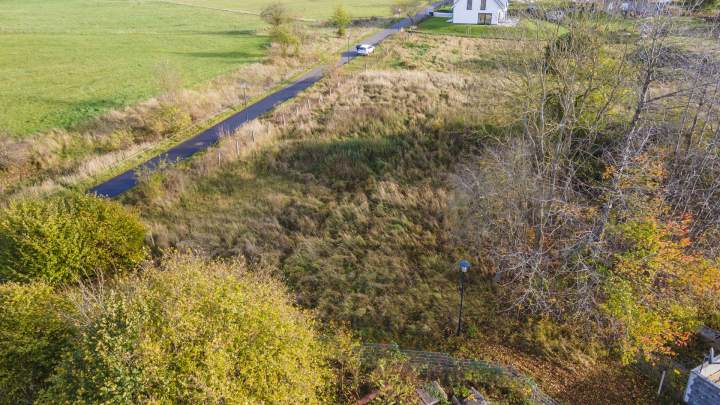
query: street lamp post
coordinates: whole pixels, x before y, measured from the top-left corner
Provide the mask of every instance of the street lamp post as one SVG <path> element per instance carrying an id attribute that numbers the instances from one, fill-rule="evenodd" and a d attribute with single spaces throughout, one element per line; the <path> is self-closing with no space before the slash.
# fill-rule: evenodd
<path id="1" fill-rule="evenodd" d="M 460 302 L 458 320 L 458 324 L 456 334 L 456 336 L 460 336 L 461 332 L 462 320 L 462 313 L 464 298 L 464 280 L 465 274 L 471 267 L 470 263 L 466 260 L 461 260 L 458 264 L 460 271 Z"/>

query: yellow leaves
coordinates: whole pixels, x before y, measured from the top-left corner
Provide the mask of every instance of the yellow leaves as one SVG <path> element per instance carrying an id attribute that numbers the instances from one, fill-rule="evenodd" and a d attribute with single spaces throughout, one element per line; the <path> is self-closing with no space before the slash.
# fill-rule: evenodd
<path id="1" fill-rule="evenodd" d="M 610 165 L 606 166 L 602 174 L 602 179 L 606 181 L 609 180 L 615 176 L 617 172 L 617 168 L 613 165 Z"/>
<path id="2" fill-rule="evenodd" d="M 607 300 L 603 307 L 604 311 L 620 323 L 625 333 L 621 350 L 624 361 L 630 361 L 638 353 L 644 354 L 657 353 L 672 354 L 672 347 L 685 344 L 698 324 L 704 297 L 720 294 L 720 267 L 714 262 L 693 251 L 689 231 L 690 217 L 673 222 L 662 222 L 651 215 L 641 220 L 629 221 L 612 227 L 612 232 L 623 248 L 621 252 L 616 254 L 610 277 L 606 283 Z"/>
<path id="3" fill-rule="evenodd" d="M 108 290 L 89 291 L 81 296 L 90 304 L 98 303 L 86 326 L 81 329 L 75 353 L 62 367 L 63 371 L 52 387 L 53 399 L 71 398 L 87 402 L 132 402 L 125 399 L 149 397 L 161 402 L 212 403 L 321 403 L 320 395 L 329 375 L 324 354 L 311 318 L 292 305 L 282 285 L 264 275 L 244 272 L 243 264 L 206 261 L 187 255 L 169 255 L 160 267 L 149 263 L 141 274 L 123 277 L 113 282 Z"/>
<path id="4" fill-rule="evenodd" d="M 0 212 L 0 280 L 26 281 L 40 279 L 53 284 L 58 284 L 78 281 L 102 273 L 110 274 L 132 268 L 145 258 L 144 239 L 144 227 L 137 216 L 120 205 L 92 196 L 80 194 L 54 196 L 45 200 L 30 200 L 14 203 Z"/>

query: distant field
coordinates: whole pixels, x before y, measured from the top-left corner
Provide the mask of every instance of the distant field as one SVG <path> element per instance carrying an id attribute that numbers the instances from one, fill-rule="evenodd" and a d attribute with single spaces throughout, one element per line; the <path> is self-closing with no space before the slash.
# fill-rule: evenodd
<path id="1" fill-rule="evenodd" d="M 270 4 L 279 2 L 286 5 L 296 16 L 309 19 L 326 19 L 331 15 L 338 4 L 343 4 L 354 17 L 387 16 L 390 12 L 390 5 L 395 2 L 391 0 L 347 0 L 343 1 L 337 0 L 286 0 L 282 1 L 274 0 L 245 0 L 241 1 L 233 0 L 177 0 L 178 2 L 186 4 L 192 4 L 237 10 L 241 10 L 259 13 L 264 7 Z"/>
<path id="2" fill-rule="evenodd" d="M 180 71 L 185 86 L 191 86 L 236 69 L 244 64 L 261 60 L 265 53 L 267 39 L 252 32 L 263 27 L 262 21 L 255 15 L 210 9 L 227 9 L 257 12 L 273 0 L 179 0 L 175 2 L 155 0 L 0 0 L 0 131 L 20 136 L 57 127 L 70 127 L 113 108 L 119 108 L 156 95 L 159 91 L 156 71 L 161 64 Z M 320 19 L 329 16 L 337 2 L 333 0 L 306 0 L 286 2 L 299 18 Z M 353 0 L 345 2 L 354 16 L 387 15 L 391 0 Z"/>

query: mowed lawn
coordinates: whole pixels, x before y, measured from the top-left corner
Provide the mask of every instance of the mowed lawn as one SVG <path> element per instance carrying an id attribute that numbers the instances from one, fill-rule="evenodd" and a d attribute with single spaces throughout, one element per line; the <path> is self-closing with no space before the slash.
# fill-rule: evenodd
<path id="1" fill-rule="evenodd" d="M 528 40 L 539 39 L 541 40 L 554 37 L 559 33 L 565 33 L 566 29 L 558 25 L 549 22 L 524 18 L 519 21 L 516 26 L 482 25 L 476 25 L 454 24 L 448 22 L 449 18 L 441 17 L 430 18 L 419 24 L 418 30 L 424 33 L 482 38 L 495 39 L 510 39 L 517 40 L 521 39 Z"/>
<path id="2" fill-rule="evenodd" d="M 158 0 L 0 0 L 0 132 L 21 136 L 56 128 L 72 127 L 111 109 L 120 108 L 157 95 L 159 91 L 158 69 L 164 66 L 180 72 L 184 86 L 190 87 L 236 69 L 245 64 L 262 60 L 267 48 L 267 37 L 254 31 L 264 27 L 259 16 L 212 9 L 224 8 L 257 12 L 273 0 L 230 1 L 226 0 L 180 0 L 171 2 Z M 336 2 L 329 0 L 288 1 L 289 6 L 298 17 L 322 19 L 332 14 Z M 388 15 L 390 0 L 353 0 L 346 3 L 354 16 Z"/>

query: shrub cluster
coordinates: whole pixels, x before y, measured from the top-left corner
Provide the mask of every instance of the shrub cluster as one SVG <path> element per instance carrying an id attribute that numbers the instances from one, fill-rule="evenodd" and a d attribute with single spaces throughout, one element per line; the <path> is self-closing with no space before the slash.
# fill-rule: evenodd
<path id="1" fill-rule="evenodd" d="M 127 274 L 97 284 L 58 291 L 45 284 L 4 284 L 0 289 L 0 381 L 4 389 L 2 403 L 130 403 L 151 402 L 176 403 L 320 403 L 331 375 L 312 318 L 294 307 L 281 284 L 266 276 L 247 273 L 240 263 L 208 262 L 189 255 L 171 255 L 160 265 L 146 264 L 141 272 Z"/>
<path id="2" fill-rule="evenodd" d="M 53 369 L 59 362 L 63 353 L 69 346 L 74 333 L 74 326 L 66 320 L 73 312 L 73 307 L 66 298 L 55 293 L 50 285 L 39 283 L 23 284 L 7 283 L 0 285 L 0 392 L 0 404 L 9 405 L 32 403 L 34 397 L 44 386 Z"/>
<path id="3" fill-rule="evenodd" d="M 90 321 L 83 326 L 73 354 L 67 357 L 58 370 L 48 395 L 55 400 L 97 402 L 157 400 L 161 402 L 210 403 L 244 400 L 249 403 L 318 402 L 316 394 L 324 381 L 325 375 L 319 353 L 320 348 L 310 318 L 292 306 L 280 285 L 270 279 L 244 273 L 238 264 L 208 263 L 185 255 L 168 258 L 160 267 L 147 267 L 140 275 L 124 277 L 116 282 L 110 293 L 98 295 L 83 303 L 90 315 Z"/>
<path id="4" fill-rule="evenodd" d="M 14 203 L 0 212 L 0 281 L 28 282 L 34 280 L 41 280 L 51 284 L 70 283 L 102 274 L 120 271 L 134 267 L 145 258 L 144 239 L 144 228 L 138 218 L 118 204 L 87 195 L 71 194 L 54 197 L 46 200 L 28 200 Z"/>

